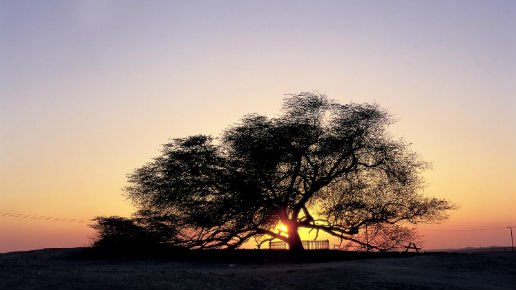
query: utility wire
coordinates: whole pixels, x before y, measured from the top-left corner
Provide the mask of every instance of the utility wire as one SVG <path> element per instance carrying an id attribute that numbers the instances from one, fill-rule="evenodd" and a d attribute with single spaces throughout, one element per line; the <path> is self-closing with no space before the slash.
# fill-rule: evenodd
<path id="1" fill-rule="evenodd" d="M 499 230 L 505 230 L 508 228 L 506 227 L 497 227 L 495 228 L 487 228 L 469 229 L 421 229 L 421 228 L 418 230 L 427 231 L 459 231 L 457 232 L 464 231 L 480 231 Z"/>
<path id="2" fill-rule="evenodd" d="M 0 211 L 0 217 L 4 216 L 9 217 L 27 219 L 33 219 L 47 221 L 66 222 L 83 223 L 87 223 L 88 221 L 80 219 L 72 218 L 58 217 L 50 216 L 34 215 L 18 213 L 8 212 L 4 211 Z M 459 232 L 466 231 L 478 231 L 501 230 L 507 230 L 507 226 L 503 227 L 488 228 L 466 229 L 419 229 L 425 231 L 455 231 Z M 511 227 L 516 227 L 516 226 L 508 226 Z"/>
<path id="3" fill-rule="evenodd" d="M 0 217 L 5 216 L 5 217 L 9 217 L 25 219 L 33 219 L 45 221 L 56 222 L 62 222 L 81 223 L 85 223 L 89 222 L 81 219 L 72 218 L 58 217 L 50 216 L 36 215 L 17 213 L 2 211 L 0 211 Z"/>

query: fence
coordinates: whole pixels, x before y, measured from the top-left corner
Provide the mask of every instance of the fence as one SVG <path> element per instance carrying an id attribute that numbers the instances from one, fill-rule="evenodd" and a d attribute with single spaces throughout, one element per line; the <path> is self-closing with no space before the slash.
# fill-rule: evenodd
<path id="1" fill-rule="evenodd" d="M 325 250 L 329 249 L 329 240 L 314 241 L 310 240 L 304 240 L 302 242 L 304 249 L 309 250 Z M 274 250 L 284 250 L 288 249 L 288 244 L 282 241 L 278 241 L 280 242 L 270 242 L 269 245 L 269 249 Z"/>
<path id="2" fill-rule="evenodd" d="M 281 241 L 277 242 L 269 242 L 269 249 L 274 250 L 283 250 L 287 249 L 287 244 L 285 242 Z"/>

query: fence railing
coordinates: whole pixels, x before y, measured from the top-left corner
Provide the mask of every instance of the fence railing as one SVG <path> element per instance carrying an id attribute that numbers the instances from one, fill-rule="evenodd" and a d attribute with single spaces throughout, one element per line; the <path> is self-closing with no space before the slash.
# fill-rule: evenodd
<path id="1" fill-rule="evenodd" d="M 329 249 L 329 240 L 311 241 L 313 240 L 303 240 L 302 242 L 304 249 L 309 250 L 325 250 Z M 279 242 L 269 242 L 269 249 L 274 250 L 284 250 L 288 249 L 288 244 L 282 241 L 277 241 Z"/>

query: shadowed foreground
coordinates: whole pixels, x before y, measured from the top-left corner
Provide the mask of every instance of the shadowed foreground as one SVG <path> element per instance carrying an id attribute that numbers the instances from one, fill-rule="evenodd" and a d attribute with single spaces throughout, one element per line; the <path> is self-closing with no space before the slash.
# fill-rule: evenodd
<path id="1" fill-rule="evenodd" d="M 516 289 L 516 254 L 509 252 L 462 254 L 435 254 L 398 258 L 383 258 L 352 260 L 323 263 L 270 263 L 242 264 L 162 260 L 156 259 L 91 259 L 79 258 L 82 249 L 50 249 L 27 252 L 0 254 L 0 289 L 202 289 Z"/>

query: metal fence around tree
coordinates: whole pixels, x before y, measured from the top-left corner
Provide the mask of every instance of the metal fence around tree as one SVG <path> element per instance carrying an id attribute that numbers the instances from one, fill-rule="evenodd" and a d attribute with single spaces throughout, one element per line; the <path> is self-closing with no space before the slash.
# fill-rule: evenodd
<path id="1" fill-rule="evenodd" d="M 319 240 L 321 241 L 314 240 L 316 241 L 310 240 L 303 240 L 302 242 L 304 249 L 309 250 L 328 250 L 329 248 L 329 240 Z M 274 250 L 284 250 L 288 249 L 288 244 L 282 241 L 277 241 L 279 242 L 269 242 L 269 249 Z"/>

